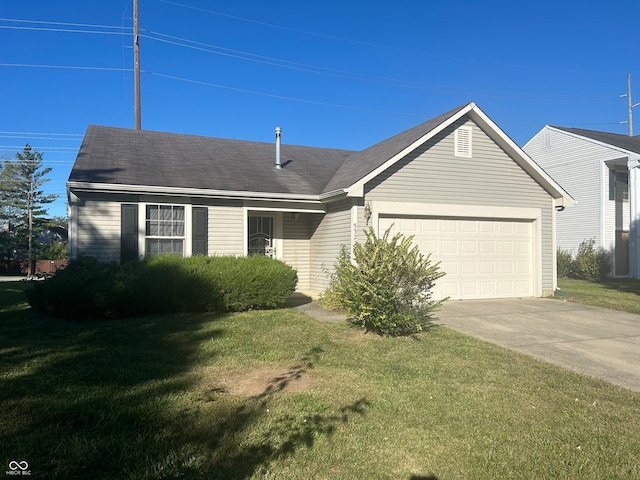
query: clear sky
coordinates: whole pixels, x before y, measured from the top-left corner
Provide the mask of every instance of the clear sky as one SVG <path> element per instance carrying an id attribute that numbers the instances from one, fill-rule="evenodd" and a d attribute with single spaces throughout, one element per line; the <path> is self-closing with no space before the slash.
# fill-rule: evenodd
<path id="1" fill-rule="evenodd" d="M 640 102 L 640 0 L 582 1 L 568 0 L 510 1 L 352 0 L 295 1 L 139 0 L 141 68 L 142 129 L 261 141 L 274 141 L 274 127 L 282 126 L 282 143 L 359 150 L 472 100 L 521 147 L 546 124 L 627 134 L 627 101 L 627 73 L 631 73 L 633 96 Z M 47 190 L 61 196 L 49 209 L 50 215 L 66 215 L 65 183 L 88 124 L 134 128 L 132 0 L 4 0 L 0 12 L 0 157 L 12 156 L 28 143 L 44 154 L 45 164 L 53 168 Z M 640 106 L 635 127 L 640 134 Z"/>

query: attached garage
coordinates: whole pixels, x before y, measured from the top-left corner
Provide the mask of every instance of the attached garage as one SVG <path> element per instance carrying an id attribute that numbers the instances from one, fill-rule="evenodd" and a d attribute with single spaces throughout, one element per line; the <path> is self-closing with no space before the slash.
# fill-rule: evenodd
<path id="1" fill-rule="evenodd" d="M 534 268 L 535 248 L 536 243 L 534 238 L 535 224 L 531 219 L 482 218 L 474 217 L 437 217 L 433 216 L 381 215 L 378 220 L 378 227 L 380 232 L 390 228 L 393 233 L 400 232 L 405 235 L 414 235 L 414 242 L 423 254 L 431 254 L 432 261 L 441 263 L 441 269 L 447 274 L 437 282 L 434 294 L 435 298 L 470 299 L 519 297 L 533 296 L 537 294 L 535 287 L 536 272 Z"/>

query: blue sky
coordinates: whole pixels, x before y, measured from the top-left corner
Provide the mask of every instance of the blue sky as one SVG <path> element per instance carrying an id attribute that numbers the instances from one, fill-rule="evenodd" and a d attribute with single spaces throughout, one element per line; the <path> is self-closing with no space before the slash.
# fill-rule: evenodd
<path id="1" fill-rule="evenodd" d="M 359 150 L 472 100 L 521 146 L 546 124 L 592 129 L 627 134 L 627 99 L 618 97 L 627 91 L 627 72 L 632 76 L 633 97 L 640 101 L 640 46 L 637 35 L 640 4 L 637 0 L 589 1 L 470 1 L 444 2 L 408 0 L 384 1 L 291 1 L 139 0 L 140 25 L 142 129 L 261 141 L 274 141 L 274 128 L 281 125 L 283 143 Z M 47 190 L 61 196 L 49 209 L 51 215 L 66 215 L 65 183 L 88 124 L 134 128 L 132 1 L 21 0 L 3 2 L 0 12 L 0 157 L 8 158 L 28 143 L 44 154 L 45 164 L 53 168 Z M 635 130 L 640 133 L 640 113 Z"/>

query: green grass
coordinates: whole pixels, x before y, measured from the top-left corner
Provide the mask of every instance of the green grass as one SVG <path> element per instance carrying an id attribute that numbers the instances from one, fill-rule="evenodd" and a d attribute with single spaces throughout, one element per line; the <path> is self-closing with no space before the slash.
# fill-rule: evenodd
<path id="1" fill-rule="evenodd" d="M 640 478 L 640 394 L 565 370 L 443 328 L 434 328 L 417 339 L 377 337 L 341 324 L 320 323 L 294 311 L 278 310 L 214 316 L 205 314 L 149 317 L 82 324 L 44 318 L 33 313 L 23 301 L 21 282 L 0 285 L 0 462 L 28 461 L 33 478 L 216 479 L 474 479 L 478 478 L 615 479 Z"/>
<path id="2" fill-rule="evenodd" d="M 559 291 L 555 294 L 557 298 L 584 304 L 619 310 L 637 314 L 640 314 L 640 280 L 624 279 L 610 279 L 598 281 L 591 281 L 562 278 L 558 280 Z"/>

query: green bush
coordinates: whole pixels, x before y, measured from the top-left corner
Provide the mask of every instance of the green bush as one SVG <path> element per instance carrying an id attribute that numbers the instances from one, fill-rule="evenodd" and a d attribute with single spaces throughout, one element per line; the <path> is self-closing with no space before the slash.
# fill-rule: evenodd
<path id="1" fill-rule="evenodd" d="M 611 271 L 612 263 L 611 254 L 601 249 L 597 250 L 595 247 L 595 239 L 585 240 L 580 244 L 573 265 L 573 274 L 576 278 L 590 281 L 607 278 Z"/>
<path id="2" fill-rule="evenodd" d="M 66 268 L 57 272 L 53 277 L 42 281 L 34 282 L 26 292 L 30 305 L 43 313 L 77 319 L 87 319 L 110 318 L 121 316 L 121 307 L 128 304 L 123 286 L 120 266 L 114 263 L 101 263 L 91 257 L 80 257 L 70 261 Z"/>
<path id="3" fill-rule="evenodd" d="M 282 262 L 263 256 L 251 256 L 249 257 L 214 257 L 218 282 L 221 287 L 225 309 L 231 311 L 246 311 L 256 309 L 272 308 L 284 303 L 289 296 L 294 292 L 297 284 L 297 273 L 293 268 Z"/>
<path id="4" fill-rule="evenodd" d="M 46 260 L 63 260 L 68 258 L 68 247 L 66 242 L 55 241 L 50 245 L 41 245 L 37 255 L 37 259 Z"/>
<path id="5" fill-rule="evenodd" d="M 395 336 L 412 334 L 422 331 L 431 320 L 432 314 L 446 299 L 438 301 L 432 300 L 432 290 L 435 281 L 444 275 L 438 264 L 430 263 L 430 255 L 424 257 L 411 242 L 413 237 L 407 237 L 397 234 L 390 238 L 390 230 L 386 231 L 382 237 L 377 237 L 373 229 L 366 231 L 366 240 L 364 244 L 355 244 L 353 264 L 347 251 L 344 247 L 335 266 L 335 272 L 331 277 L 330 295 L 350 316 L 352 322 L 378 334 Z"/>
<path id="6" fill-rule="evenodd" d="M 557 276 L 560 278 L 568 278 L 572 276 L 573 272 L 573 260 L 572 255 L 570 251 L 559 248 L 557 250 Z"/>
<path id="7" fill-rule="evenodd" d="M 210 272 L 209 257 L 198 257 L 184 258 L 173 255 L 163 255 L 146 258 L 143 262 L 128 264 L 124 267 L 127 285 L 130 291 L 131 297 L 135 299 L 135 305 L 128 309 L 128 315 L 139 314 L 173 312 L 201 312 L 206 311 L 213 312 L 222 310 L 222 297 L 217 280 Z"/>
<path id="8" fill-rule="evenodd" d="M 126 264 L 122 266 L 112 263 L 101 263 L 91 257 L 82 257 L 70 261 L 66 269 L 57 272 L 53 277 L 33 284 L 27 291 L 28 301 L 32 307 L 51 315 L 83 320 L 117 318 L 154 313 L 241 311 L 250 309 L 271 308 L 283 303 L 296 288 L 297 278 L 295 270 L 283 263 L 266 257 L 211 257 L 199 256 L 187 258 L 168 255 L 147 258 L 143 262 Z"/>

